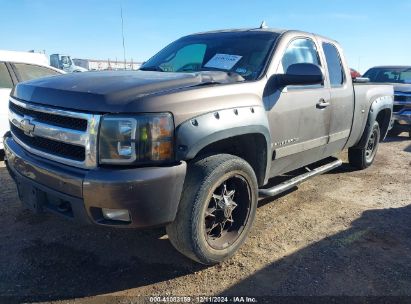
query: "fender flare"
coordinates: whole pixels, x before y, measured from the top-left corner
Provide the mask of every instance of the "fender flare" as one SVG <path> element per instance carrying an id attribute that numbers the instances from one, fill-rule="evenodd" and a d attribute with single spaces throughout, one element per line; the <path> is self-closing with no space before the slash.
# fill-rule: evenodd
<path id="1" fill-rule="evenodd" d="M 372 126 L 376 120 L 377 117 L 380 112 L 387 109 L 390 110 L 390 114 L 392 118 L 393 106 L 393 97 L 391 96 L 381 96 L 376 98 L 375 98 L 370 107 L 366 124 L 365 125 L 363 132 L 359 141 L 353 148 L 361 148 L 365 147 L 365 143 L 366 145 L 368 131 Z M 386 134 L 381 134 L 381 140 L 385 139 Z"/>
<path id="2" fill-rule="evenodd" d="M 211 112 L 197 116 L 179 125 L 176 129 L 176 156 L 177 160 L 188 160 L 192 159 L 204 148 L 213 143 L 232 137 L 250 134 L 260 134 L 264 136 L 267 150 L 266 176 L 268 174 L 271 163 L 271 138 L 267 116 L 264 109 L 260 106 L 250 106 L 246 107 L 232 108 Z"/>

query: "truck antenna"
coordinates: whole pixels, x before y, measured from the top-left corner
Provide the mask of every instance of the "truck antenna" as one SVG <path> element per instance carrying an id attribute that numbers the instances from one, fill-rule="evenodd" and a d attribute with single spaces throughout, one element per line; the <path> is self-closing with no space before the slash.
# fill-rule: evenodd
<path id="1" fill-rule="evenodd" d="M 265 21 L 262 21 L 261 26 L 260 24 L 260 29 L 264 29 L 268 28 L 268 27 Z"/>
<path id="2" fill-rule="evenodd" d="M 122 37 L 123 52 L 124 62 L 124 68 L 126 71 L 126 52 L 125 45 L 124 28 L 124 22 L 123 17 L 122 4 L 121 7 L 121 21 Z"/>

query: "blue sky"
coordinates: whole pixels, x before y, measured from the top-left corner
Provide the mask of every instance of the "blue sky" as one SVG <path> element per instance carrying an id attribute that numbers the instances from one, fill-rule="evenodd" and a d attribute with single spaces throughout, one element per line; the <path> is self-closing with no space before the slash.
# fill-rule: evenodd
<path id="1" fill-rule="evenodd" d="M 56 53 L 66 53 L 75 58 L 86 58 L 119 60 L 123 58 L 121 31 L 120 6 L 123 8 L 126 57 L 135 61 L 144 61 L 167 44 L 183 35 L 195 32 L 224 28 L 257 27 L 264 19 L 270 27 L 304 30 L 324 35 L 337 40 L 343 45 L 350 66 L 363 72 L 372 65 L 391 64 L 404 64 L 411 65 L 411 0 L 397 0 L 393 1 L 381 0 L 293 0 L 286 1 L 274 0 L 233 0 L 216 1 L 176 0 L 172 1 L 152 0 L 80 0 L 0 0 L 1 15 L 0 22 L 0 49 L 26 51 L 32 49 L 37 51 L 45 49 L 47 54 Z"/>

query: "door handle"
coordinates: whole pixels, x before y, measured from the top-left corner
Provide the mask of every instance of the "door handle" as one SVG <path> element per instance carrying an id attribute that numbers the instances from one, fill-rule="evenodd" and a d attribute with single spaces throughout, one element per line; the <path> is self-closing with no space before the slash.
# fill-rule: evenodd
<path id="1" fill-rule="evenodd" d="M 325 101 L 323 98 L 321 99 L 320 99 L 318 103 L 316 105 L 317 108 L 321 109 L 325 108 L 330 105 L 330 102 Z"/>

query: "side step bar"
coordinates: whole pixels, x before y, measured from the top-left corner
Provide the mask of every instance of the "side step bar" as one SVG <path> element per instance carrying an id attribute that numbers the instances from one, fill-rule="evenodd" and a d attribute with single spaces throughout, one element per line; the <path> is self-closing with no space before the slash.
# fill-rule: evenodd
<path id="1" fill-rule="evenodd" d="M 310 178 L 324 173 L 332 170 L 342 165 L 342 161 L 339 159 L 332 162 L 316 168 L 310 171 L 290 179 L 271 188 L 265 189 L 259 189 L 259 197 L 270 197 L 275 196 L 288 190 L 294 187 Z"/>

